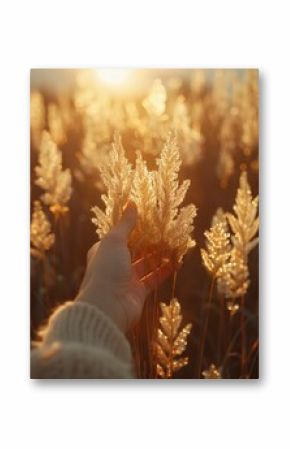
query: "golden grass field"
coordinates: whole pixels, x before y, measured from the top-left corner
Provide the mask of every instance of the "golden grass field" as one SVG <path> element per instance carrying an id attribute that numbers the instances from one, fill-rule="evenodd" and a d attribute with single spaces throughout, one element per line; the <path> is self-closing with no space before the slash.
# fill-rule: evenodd
<path id="1" fill-rule="evenodd" d="M 259 287 L 258 242 L 259 128 L 259 76 L 257 70 L 144 69 L 132 70 L 39 70 L 31 71 L 31 338 L 35 340 L 38 327 L 58 304 L 75 297 L 84 273 L 87 250 L 105 235 L 119 219 L 128 200 L 134 200 L 138 210 L 138 224 L 130 236 L 129 247 L 133 261 L 152 254 L 158 265 L 169 258 L 174 268 L 173 276 L 147 298 L 141 322 L 128 335 L 132 345 L 137 376 L 143 378 L 232 379 L 259 377 Z"/>

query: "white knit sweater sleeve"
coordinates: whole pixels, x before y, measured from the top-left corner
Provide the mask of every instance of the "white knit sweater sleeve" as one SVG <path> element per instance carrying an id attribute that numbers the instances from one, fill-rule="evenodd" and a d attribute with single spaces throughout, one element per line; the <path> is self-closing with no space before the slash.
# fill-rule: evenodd
<path id="1" fill-rule="evenodd" d="M 79 302 L 67 302 L 53 313 L 49 320 L 47 325 L 40 333 L 42 340 L 41 344 L 31 352 L 31 378 L 37 379 L 64 378 L 85 379 L 100 378 L 132 378 L 132 357 L 130 347 L 126 338 L 111 320 L 93 305 Z"/>

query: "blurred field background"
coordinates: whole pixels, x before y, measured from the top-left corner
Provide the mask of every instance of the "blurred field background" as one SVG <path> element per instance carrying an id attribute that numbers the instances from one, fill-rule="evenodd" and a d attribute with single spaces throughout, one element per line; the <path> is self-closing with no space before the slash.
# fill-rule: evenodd
<path id="1" fill-rule="evenodd" d="M 55 243 L 43 255 L 31 254 L 31 338 L 35 339 L 37 329 L 55 306 L 75 297 L 85 268 L 87 250 L 98 239 L 92 220 L 91 208 L 96 205 L 102 207 L 101 196 L 104 188 L 99 175 L 98 166 L 109 151 L 116 131 L 120 133 L 128 159 L 134 163 L 137 150 L 141 151 L 150 168 L 160 152 L 169 131 L 174 130 L 182 156 L 181 179 L 190 179 L 191 183 L 184 204 L 194 203 L 198 210 L 194 223 L 194 237 L 197 246 L 187 253 L 177 277 L 175 293 L 181 305 L 184 322 L 194 324 L 188 339 L 186 353 L 190 362 L 175 375 L 180 378 L 195 378 L 204 302 L 208 294 L 210 279 L 201 259 L 200 249 L 205 247 L 204 232 L 210 228 L 213 215 L 220 206 L 227 212 L 232 211 L 241 172 L 246 170 L 253 195 L 257 196 L 259 183 L 258 70 L 195 70 L 191 69 L 97 70 L 70 70 L 36 69 L 31 71 L 31 213 L 44 191 L 35 184 L 35 168 L 39 162 L 39 151 L 43 131 L 46 130 L 61 152 L 63 169 L 70 169 L 72 192 L 66 206 L 68 210 L 59 217 L 46 203 L 42 206 L 55 237 Z M 240 360 L 239 311 L 233 315 L 225 308 L 223 312 L 224 344 L 217 350 L 220 321 L 220 303 L 214 294 L 210 316 L 204 358 L 204 368 L 214 364 L 222 369 L 222 378 L 240 378 Z M 258 308 L 259 304 L 258 263 L 258 246 L 249 255 L 250 284 L 245 299 L 245 312 L 247 336 L 247 378 L 258 378 Z M 172 280 L 168 280 L 158 292 L 160 300 L 167 302 L 171 298 Z"/>

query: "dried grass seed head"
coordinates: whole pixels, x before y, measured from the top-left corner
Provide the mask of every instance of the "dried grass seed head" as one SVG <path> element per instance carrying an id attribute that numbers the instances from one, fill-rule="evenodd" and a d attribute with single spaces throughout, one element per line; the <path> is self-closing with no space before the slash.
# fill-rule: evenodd
<path id="1" fill-rule="evenodd" d="M 55 241 L 55 235 L 51 231 L 51 227 L 50 223 L 45 214 L 42 208 L 40 201 L 34 201 L 34 208 L 32 216 L 31 226 L 30 230 L 31 246 L 32 244 L 31 253 L 32 255 L 38 258 L 43 258 L 46 251 L 48 251 L 53 245 Z"/>
<path id="2" fill-rule="evenodd" d="M 236 248 L 246 255 L 255 247 L 258 242 L 258 238 L 254 238 L 259 228 L 259 218 L 257 217 L 258 203 L 258 196 L 253 198 L 250 186 L 249 186 L 247 178 L 247 173 L 243 172 L 240 177 L 240 184 L 237 193 L 234 207 L 233 208 L 235 215 L 230 213 L 228 215 L 228 220 L 232 231 L 234 235 L 233 238 L 233 243 Z"/>
<path id="3" fill-rule="evenodd" d="M 72 182 L 71 174 L 69 169 L 63 170 L 62 167 L 62 154 L 48 132 L 44 131 L 42 135 L 39 154 L 39 163 L 36 167 L 35 170 L 37 178 L 35 184 L 42 188 L 45 192 L 41 198 L 45 204 L 51 207 L 52 212 L 65 213 L 68 209 L 66 205 L 70 198 L 72 193 L 71 180 Z"/>
<path id="4" fill-rule="evenodd" d="M 230 252 L 231 248 L 230 241 L 230 233 L 228 232 L 228 228 L 225 215 L 221 209 L 219 209 L 213 219 L 212 226 L 208 232 L 207 230 L 204 234 L 206 238 L 206 249 L 201 249 L 201 255 L 203 263 L 208 272 L 211 273 L 214 278 L 218 278 L 221 276 L 230 257 Z"/>
<path id="5" fill-rule="evenodd" d="M 107 160 L 100 169 L 101 177 L 106 189 L 106 193 L 102 197 L 105 207 L 105 212 L 96 206 L 92 209 L 95 215 L 93 222 L 96 226 L 99 237 L 102 238 L 120 218 L 124 207 L 129 199 L 134 201 L 138 210 L 138 219 L 136 227 L 131 236 L 129 244 L 133 254 L 140 255 L 153 251 L 158 252 L 161 257 L 169 256 L 178 262 L 188 250 L 196 244 L 191 236 L 193 229 L 193 220 L 196 214 L 196 207 L 191 204 L 180 209 L 190 182 L 186 181 L 179 185 L 178 177 L 181 161 L 175 138 L 170 134 L 157 161 L 157 170 L 149 171 L 141 153 L 137 153 L 135 166 L 133 170 L 125 155 L 120 136 L 115 137 L 113 148 Z"/>
<path id="6" fill-rule="evenodd" d="M 175 298 L 173 298 L 168 305 L 161 302 L 160 304 L 162 315 L 160 318 L 160 322 L 161 328 L 158 329 L 157 340 L 155 344 L 157 365 L 156 367 L 157 371 L 157 375 L 161 378 L 172 378 L 174 373 L 188 364 L 188 357 L 180 357 L 186 349 L 187 343 L 187 339 L 192 327 L 191 323 L 188 324 L 180 330 L 180 326 L 182 321 L 181 307 L 179 301 Z"/>

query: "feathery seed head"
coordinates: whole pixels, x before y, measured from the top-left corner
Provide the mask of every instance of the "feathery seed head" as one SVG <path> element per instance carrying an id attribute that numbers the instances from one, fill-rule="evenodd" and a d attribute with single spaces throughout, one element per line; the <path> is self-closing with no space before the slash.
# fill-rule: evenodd
<path id="1" fill-rule="evenodd" d="M 220 277 L 229 259 L 231 246 L 230 245 L 230 234 L 227 232 L 228 228 L 225 215 L 222 210 L 218 210 L 212 221 L 212 226 L 208 232 L 207 230 L 204 234 L 207 240 L 206 245 L 207 249 L 201 249 L 202 260 L 206 269 L 211 273 L 214 278 Z"/>
<path id="2" fill-rule="evenodd" d="M 92 210 L 95 216 L 91 221 L 97 226 L 97 232 L 100 238 L 103 238 L 109 231 L 120 219 L 125 206 L 128 200 L 131 189 L 133 177 L 133 173 L 131 165 L 126 158 L 120 135 L 117 132 L 114 137 L 114 141 L 110 152 L 99 168 L 100 172 L 101 178 L 106 188 L 106 193 L 102 195 L 102 199 L 105 204 L 105 213 L 97 206 L 93 207 Z"/>
<path id="3" fill-rule="evenodd" d="M 160 303 L 162 315 L 159 320 L 162 327 L 158 329 L 157 342 L 155 343 L 157 366 L 156 365 L 157 375 L 161 378 L 172 378 L 173 374 L 188 364 L 188 357 L 180 357 L 186 349 L 187 343 L 187 339 L 192 327 L 191 323 L 187 324 L 182 330 L 179 330 L 182 321 L 181 308 L 180 304 L 176 298 L 173 298 L 167 306 L 165 303 Z"/>
<path id="4" fill-rule="evenodd" d="M 47 251 L 51 248 L 55 241 L 55 237 L 53 233 L 51 233 L 51 226 L 45 214 L 39 201 L 34 201 L 34 210 L 32 215 L 31 228 L 30 227 L 31 245 L 32 245 L 31 252 L 32 255 L 38 258 L 43 258 L 46 251 Z"/>
<path id="5" fill-rule="evenodd" d="M 249 272 L 247 262 L 242 253 L 238 249 L 234 247 L 230 253 L 230 257 L 229 262 L 225 265 L 221 275 L 218 281 L 218 289 L 221 294 L 225 295 L 226 298 L 232 299 L 240 297 L 246 294 L 249 284 Z"/>
<path id="6" fill-rule="evenodd" d="M 258 197 L 253 199 L 250 187 L 247 178 L 247 173 L 243 172 L 240 177 L 240 184 L 237 193 L 234 207 L 233 207 L 235 214 L 227 214 L 227 218 L 233 233 L 232 240 L 232 247 L 229 260 L 226 264 L 218 282 L 218 291 L 227 298 L 232 300 L 245 295 L 249 286 L 248 254 L 257 244 L 259 238 L 254 238 L 258 230 L 259 224 L 259 218 L 256 217 L 258 205 Z M 232 308 L 228 308 L 231 313 L 236 311 L 234 304 Z"/>
<path id="7" fill-rule="evenodd" d="M 71 174 L 69 169 L 62 170 L 62 156 L 60 151 L 48 132 L 44 131 L 42 134 L 39 156 L 39 164 L 35 169 L 37 177 L 35 184 L 42 188 L 45 192 L 41 197 L 44 203 L 50 206 L 51 211 L 57 215 L 65 213 L 68 209 L 66 205 L 70 198 L 72 193 L 71 182 Z"/>
<path id="8" fill-rule="evenodd" d="M 228 219 L 231 229 L 234 234 L 233 241 L 233 245 L 246 255 L 251 251 L 258 242 L 257 238 L 254 239 L 259 227 L 259 218 L 256 218 L 258 206 L 258 197 L 253 199 L 251 189 L 248 183 L 247 177 L 247 173 L 243 172 L 240 177 L 240 185 L 236 197 L 235 204 L 233 208 L 235 214 L 228 214 Z"/>
<path id="9" fill-rule="evenodd" d="M 47 110 L 47 114 L 48 126 L 52 139 L 57 145 L 61 145 L 65 143 L 66 141 L 66 135 L 63 120 L 60 109 L 58 105 L 54 103 L 50 103 L 48 106 Z"/>
<path id="10" fill-rule="evenodd" d="M 138 219 L 137 224 L 130 237 L 129 245 L 132 252 L 136 257 L 154 251 L 161 257 L 171 257 L 174 262 L 180 261 L 189 248 L 193 247 L 195 243 L 191 236 L 193 229 L 193 220 L 196 214 L 196 208 L 193 204 L 180 208 L 190 183 L 187 179 L 179 186 L 178 175 L 181 162 L 176 139 L 170 134 L 157 162 L 157 170 L 149 171 L 141 153 L 137 153 L 135 168 L 132 168 L 127 159 L 119 136 L 115 138 L 112 150 L 107 160 L 99 171 L 107 191 L 102 198 L 105 204 L 105 213 L 98 206 L 92 209 L 95 215 L 92 221 L 97 227 L 97 231 L 100 238 L 104 236 L 120 218 L 124 207 L 129 199 L 133 200 L 138 210 Z"/>

